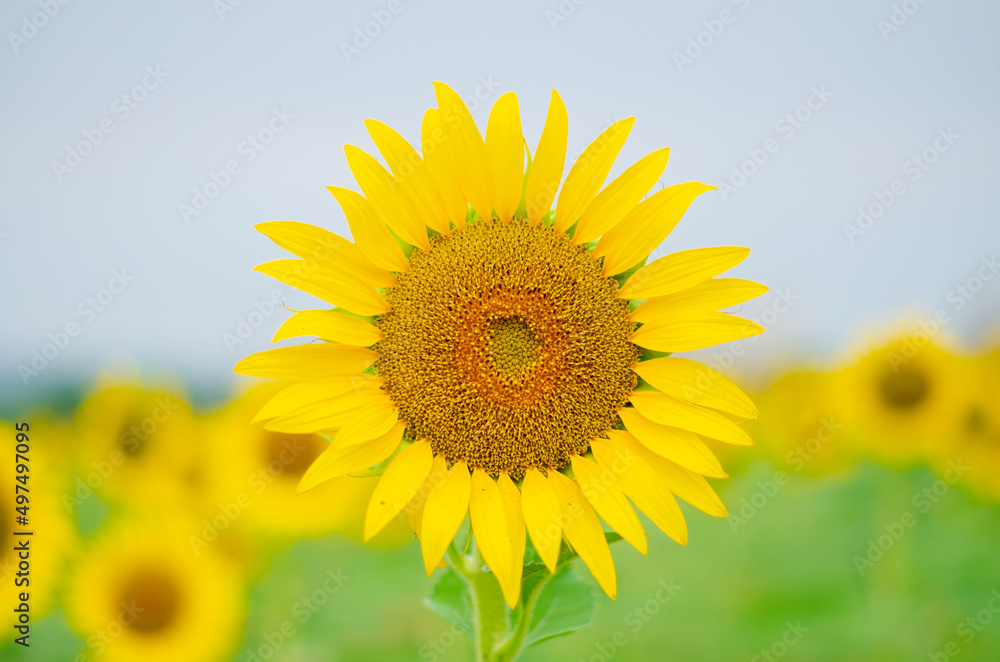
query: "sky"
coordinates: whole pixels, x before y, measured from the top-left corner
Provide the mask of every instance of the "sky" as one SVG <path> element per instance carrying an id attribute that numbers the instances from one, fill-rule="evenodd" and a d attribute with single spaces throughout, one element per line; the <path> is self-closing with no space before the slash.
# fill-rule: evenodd
<path id="1" fill-rule="evenodd" d="M 444 81 L 465 97 L 482 129 L 494 100 L 507 91 L 517 92 L 527 144 L 536 146 L 552 88 L 558 89 L 569 111 L 569 157 L 574 157 L 614 120 L 633 115 L 638 119 L 610 177 L 657 147 L 672 147 L 662 185 L 700 179 L 721 189 L 700 197 L 657 254 L 701 246 L 748 245 L 752 255 L 731 274 L 768 284 L 773 290 L 740 311 L 769 329 L 736 358 L 723 348 L 702 353 L 727 371 L 763 374 L 798 361 L 832 367 L 888 335 L 922 321 L 936 341 L 970 353 L 998 334 L 1000 229 L 994 196 L 999 148 L 1000 4 L 986 0 L 851 0 L 835 3 L 785 3 L 739 0 L 675 3 L 593 0 L 487 3 L 380 0 L 360 2 L 196 0 L 162 3 L 9 0 L 0 9 L 0 73 L 5 101 L 0 109 L 0 394 L 19 400 L 68 380 L 87 383 L 109 367 L 128 366 L 150 378 L 169 374 L 190 384 L 233 385 L 232 365 L 244 355 L 267 348 L 289 309 L 317 307 L 311 298 L 251 270 L 257 264 L 286 255 L 252 227 L 267 220 L 297 220 L 347 234 L 346 221 L 326 185 L 355 187 L 342 147 L 351 143 L 376 154 L 362 120 L 379 118 L 417 144 L 424 109 L 435 105 L 432 81 Z"/>

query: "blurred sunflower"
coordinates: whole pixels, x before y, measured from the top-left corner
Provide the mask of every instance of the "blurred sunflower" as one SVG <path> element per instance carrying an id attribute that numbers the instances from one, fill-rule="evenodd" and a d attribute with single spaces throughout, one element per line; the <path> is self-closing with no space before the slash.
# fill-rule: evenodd
<path id="1" fill-rule="evenodd" d="M 149 502 L 175 504 L 180 501 L 192 503 L 203 483 L 199 474 L 197 430 L 192 412 L 183 397 L 176 393 L 152 390 L 131 386 L 111 386 L 99 389 L 84 401 L 77 412 L 76 425 L 80 451 L 76 468 L 79 497 L 84 499 L 90 489 L 114 502 L 132 505 Z"/>
<path id="2" fill-rule="evenodd" d="M 762 449 L 772 457 L 776 465 L 786 470 L 815 476 L 833 473 L 851 465 L 854 458 L 844 442 L 845 422 L 832 396 L 833 375 L 806 371 L 799 371 L 782 376 L 756 399 L 762 415 L 750 428 L 750 432 Z"/>
<path id="3" fill-rule="evenodd" d="M 928 342 L 918 346 L 909 338 L 903 338 L 870 353 L 855 365 L 844 369 L 838 375 L 836 384 L 838 404 L 848 423 L 850 443 L 857 444 L 859 453 L 890 465 L 906 465 L 918 462 L 931 462 L 948 452 L 948 440 L 957 426 L 968 401 L 968 383 L 963 379 L 959 359 L 945 352 Z"/>
<path id="4" fill-rule="evenodd" d="M 970 386 L 968 399 L 960 419 L 950 435 L 949 452 L 935 458 L 935 467 L 943 477 L 953 478 L 957 470 L 962 472 L 962 480 L 976 493 L 991 500 L 1000 500 L 1000 396 L 1000 351 L 995 351 L 987 355 L 963 361 L 964 376 Z"/>
<path id="5" fill-rule="evenodd" d="M 17 614 L 13 611 L 20 591 L 29 592 L 32 619 L 43 617 L 53 606 L 67 556 L 73 551 L 76 540 L 63 475 L 48 448 L 61 445 L 60 430 L 53 425 L 33 418 L 27 431 L 30 449 L 28 454 L 30 471 L 26 480 L 17 481 L 13 470 L 0 472 L 0 497 L 4 506 L 0 511 L 0 580 L 4 587 L 0 594 L 0 625 L 9 628 Z M 20 560 L 14 546 L 25 542 L 29 544 L 31 565 L 29 578 L 16 577 Z M 14 511 L 18 493 L 28 497 L 25 511 Z M 13 422 L 0 421 L 0 427 L 13 438 L 16 433 Z M 32 536 L 16 536 L 13 531 L 31 531 Z M 27 488 L 28 492 L 16 489 L 17 484 Z M 18 522 L 17 517 L 25 517 L 26 522 Z M 27 579 L 29 584 L 15 583 Z"/>
<path id="6" fill-rule="evenodd" d="M 219 504 L 236 504 L 239 510 L 235 524 L 251 533 L 275 536 L 319 536 L 335 532 L 346 533 L 360 529 L 364 505 L 368 500 L 377 481 L 376 477 L 360 479 L 344 478 L 332 480 L 320 487 L 305 494 L 297 495 L 298 484 L 306 470 L 330 445 L 328 440 L 316 434 L 294 434 L 265 430 L 262 424 L 248 422 L 262 405 L 280 390 L 280 385 L 269 383 L 255 387 L 226 405 L 224 409 L 208 417 L 204 424 L 205 444 L 213 477 L 208 481 L 212 486 L 212 493 L 206 501 L 214 516 L 219 514 Z M 397 530 L 392 541 L 401 542 L 401 531 Z"/>
<path id="7" fill-rule="evenodd" d="M 171 662 L 178 660 L 193 662 L 223 659 L 237 645 L 244 616 L 243 586 L 228 564 L 209 551 L 193 554 L 181 533 L 165 527 L 156 532 L 129 526 L 120 526 L 91 547 L 77 563 L 67 588 L 66 605 L 69 622 L 84 640 L 91 655 L 110 662 Z"/>
<path id="8" fill-rule="evenodd" d="M 673 539 L 686 544 L 687 528 L 674 494 L 715 516 L 727 513 L 705 478 L 726 475 L 701 436 L 738 445 L 751 444 L 750 436 L 732 419 L 756 417 L 756 408 L 735 386 L 695 362 L 662 354 L 696 349 L 759 334 L 760 325 L 719 311 L 764 293 L 767 288 L 745 280 L 713 278 L 747 258 L 748 248 L 728 247 L 687 250 L 644 264 L 698 195 L 714 188 L 698 182 L 675 185 L 644 198 L 666 167 L 669 149 L 654 150 L 601 189 L 635 119 L 615 122 L 585 149 L 562 184 L 557 209 L 550 210 L 562 178 L 567 142 L 567 110 L 554 90 L 539 145 L 526 170 L 517 96 L 505 93 L 494 103 L 484 138 L 457 93 L 436 82 L 437 107 L 426 112 L 421 126 L 423 157 L 396 132 L 374 119 L 365 123 L 392 174 L 359 148 L 346 146 L 347 161 L 365 196 L 343 188 L 329 187 L 343 209 L 356 244 L 314 226 L 284 221 L 260 224 L 257 229 L 302 260 L 276 260 L 256 269 L 337 306 L 334 310 L 301 311 L 288 320 L 275 339 L 314 335 L 328 342 L 274 349 L 242 359 L 236 372 L 293 382 L 265 404 L 258 416 L 269 430 L 298 434 L 336 429 L 331 445 L 304 474 L 301 489 L 378 465 L 382 474 L 365 515 L 364 536 L 368 540 L 406 508 L 421 540 L 425 569 L 432 573 L 468 514 L 479 552 L 498 580 L 509 605 L 517 603 L 527 536 L 550 569 L 555 567 L 562 538 L 578 552 L 609 596 L 616 595 L 616 575 L 599 516 L 644 554 L 645 534 L 628 497 Z"/>

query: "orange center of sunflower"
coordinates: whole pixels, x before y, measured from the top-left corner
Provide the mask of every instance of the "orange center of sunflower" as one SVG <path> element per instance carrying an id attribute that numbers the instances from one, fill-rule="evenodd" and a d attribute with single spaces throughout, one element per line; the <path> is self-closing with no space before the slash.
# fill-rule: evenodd
<path id="1" fill-rule="evenodd" d="M 180 592 L 174 579 L 158 570 L 146 570 L 135 575 L 124 584 L 121 593 L 121 608 L 131 617 L 123 620 L 128 628 L 135 632 L 143 634 L 152 634 L 166 629 L 173 623 L 179 612 L 181 603 Z"/>
<path id="2" fill-rule="evenodd" d="M 617 297 L 618 282 L 600 275 L 600 266 L 583 247 L 574 245 L 565 234 L 519 221 L 488 220 L 431 240 L 430 251 L 416 251 L 410 258 L 410 271 L 397 277 L 398 286 L 385 291 L 392 310 L 377 320 L 383 336 L 375 348 L 381 356 L 374 366 L 415 437 L 428 439 L 434 451 L 452 462 L 463 460 L 494 475 L 504 470 L 517 480 L 529 467 L 558 468 L 567 464 L 572 455 L 586 452 L 590 440 L 618 423 L 618 412 L 637 383 L 632 369 L 640 350 L 627 339 L 636 326 L 627 319 L 628 301 Z"/>
<path id="3" fill-rule="evenodd" d="M 908 364 L 904 364 L 894 371 L 885 373 L 880 384 L 880 393 L 884 402 L 892 409 L 903 411 L 908 411 L 917 407 L 928 395 L 930 388 L 926 375 L 919 369 Z"/>

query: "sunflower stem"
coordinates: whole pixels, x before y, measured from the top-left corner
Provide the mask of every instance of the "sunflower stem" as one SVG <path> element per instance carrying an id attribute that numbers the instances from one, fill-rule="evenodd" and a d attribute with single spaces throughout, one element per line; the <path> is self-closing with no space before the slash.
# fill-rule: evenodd
<path id="1" fill-rule="evenodd" d="M 474 543 L 464 558 L 452 542 L 448 549 L 449 559 L 455 569 L 466 581 L 471 599 L 471 625 L 475 635 L 475 662 L 492 662 L 496 659 L 494 655 L 497 645 L 508 633 L 506 608 L 502 593 L 496 580 L 491 573 L 482 571 L 482 560 Z"/>

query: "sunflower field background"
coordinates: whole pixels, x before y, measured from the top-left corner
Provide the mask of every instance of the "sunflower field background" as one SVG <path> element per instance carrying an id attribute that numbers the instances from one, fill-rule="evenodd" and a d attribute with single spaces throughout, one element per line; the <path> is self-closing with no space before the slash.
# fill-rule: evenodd
<path id="1" fill-rule="evenodd" d="M 277 385 L 231 374 L 237 360 L 264 349 L 292 312 L 315 306 L 315 299 L 250 270 L 273 255 L 253 225 L 282 218 L 310 222 L 348 236 L 347 221 L 324 187 L 352 181 L 341 147 L 369 143 L 362 121 L 377 116 L 416 140 L 419 113 L 434 103 L 431 81 L 447 81 L 483 129 L 494 101 L 511 89 L 519 94 L 527 143 L 536 145 L 552 87 L 571 108 L 567 168 L 594 136 L 627 115 L 639 118 L 612 175 L 653 147 L 672 147 L 662 185 L 696 178 L 718 189 L 703 195 L 653 257 L 695 246 L 733 244 L 753 249 L 734 273 L 768 284 L 769 292 L 734 309 L 767 333 L 689 354 L 745 387 L 760 415 L 744 425 L 755 446 L 710 445 L 730 477 L 711 480 L 729 515 L 713 518 L 683 504 L 691 541 L 683 547 L 650 530 L 646 557 L 620 543 L 611 546 L 618 574 L 617 600 L 607 598 L 581 562 L 574 565 L 561 621 L 523 652 L 522 660 L 1000 660 L 1000 230 L 992 194 L 999 142 L 996 29 L 1000 7 L 984 0 L 942 3 L 915 0 L 788 5 L 739 0 L 672 5 L 571 0 L 486 6 L 401 0 L 342 3 L 197 0 L 158 6 L 17 0 L 0 9 L 8 50 L 0 59 L 5 90 L 0 231 L 0 437 L 6 458 L 0 465 L 0 660 L 472 660 L 473 640 L 460 618 L 443 619 L 412 532 L 401 516 L 363 544 L 364 510 L 380 477 L 337 478 L 300 495 L 297 483 L 329 441 L 313 434 L 275 434 L 253 419 Z M 30 529 L 30 599 L 22 586 L 24 529 Z"/>

